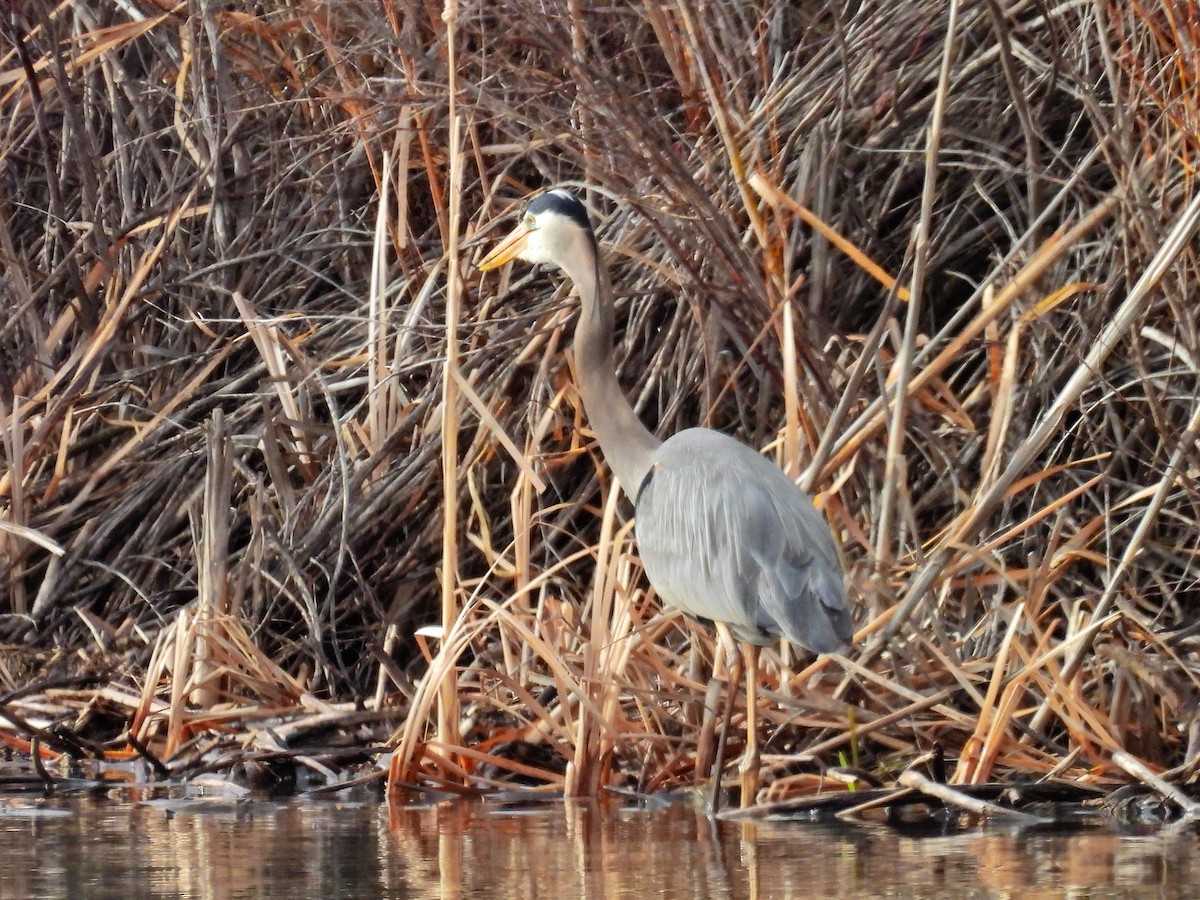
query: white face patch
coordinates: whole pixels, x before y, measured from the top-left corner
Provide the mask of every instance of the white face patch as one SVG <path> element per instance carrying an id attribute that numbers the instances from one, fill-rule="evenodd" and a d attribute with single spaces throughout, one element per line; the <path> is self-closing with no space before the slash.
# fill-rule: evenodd
<path id="1" fill-rule="evenodd" d="M 521 260 L 531 263 L 542 263 L 553 264 L 561 267 L 570 259 L 578 254 L 585 233 L 574 220 L 551 209 L 532 215 L 532 222 L 525 221 L 529 232 L 524 249 L 520 255 Z"/>
<path id="2" fill-rule="evenodd" d="M 547 224 L 554 225 L 545 221 L 553 215 L 544 213 L 541 217 L 532 217 L 532 222 L 527 221 L 526 225 L 529 229 L 529 234 L 523 250 L 519 255 L 520 259 L 533 264 L 550 263 L 554 262 L 552 250 L 547 241 Z"/>

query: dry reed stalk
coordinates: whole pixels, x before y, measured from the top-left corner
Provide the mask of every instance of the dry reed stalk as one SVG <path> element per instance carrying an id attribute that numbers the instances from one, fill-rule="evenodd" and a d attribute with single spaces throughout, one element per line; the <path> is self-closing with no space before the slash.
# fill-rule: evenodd
<path id="1" fill-rule="evenodd" d="M 24 440 L 24 429 L 17 417 L 16 411 L 20 406 L 20 396 L 15 396 L 14 409 L 10 415 L 7 402 L 0 398 L 0 435 L 9 463 L 9 472 L 6 477 L 10 487 L 7 514 L 0 522 L 0 560 L 14 572 L 21 568 L 27 550 L 20 540 L 36 532 L 24 524 L 27 518 L 24 490 L 24 480 L 26 468 Z M 24 616 L 30 610 L 26 586 L 19 581 L 13 587 L 11 601 L 12 613 Z"/>
<path id="2" fill-rule="evenodd" d="M 907 439 L 906 430 L 909 394 L 916 337 L 921 324 L 926 277 L 930 252 L 930 232 L 940 164 L 939 156 L 951 70 L 957 57 L 959 38 L 957 31 L 959 2 L 954 0 L 949 7 L 942 56 L 929 124 L 919 214 L 914 235 L 912 275 L 908 290 L 904 330 L 893 368 L 888 377 L 889 384 L 894 385 L 896 399 L 889 418 L 877 531 L 878 539 L 874 549 L 876 564 L 880 571 L 891 567 L 893 559 L 894 524 L 899 486 L 909 482 L 903 446 Z"/>
<path id="3" fill-rule="evenodd" d="M 372 455 L 380 450 L 398 418 L 394 403 L 395 381 L 388 377 L 389 317 L 385 285 L 385 276 L 387 271 L 388 215 L 391 198 L 392 159 L 386 150 L 382 157 L 379 193 L 373 237 L 369 297 L 367 345 L 368 359 L 367 433 L 369 442 L 368 449 Z M 397 215 L 398 233 L 403 235 L 405 228 L 404 209 L 401 201 Z M 402 128 L 399 134 L 408 134 L 408 129 Z"/>
<path id="4" fill-rule="evenodd" d="M 458 269 L 463 170 L 462 130 L 463 122 L 457 108 L 457 0 L 446 0 L 442 14 L 445 26 L 448 63 L 448 114 L 450 122 L 449 217 L 442 225 L 448 259 L 446 310 L 446 355 L 443 373 L 442 411 L 442 466 L 444 497 L 441 573 L 441 623 L 446 636 L 452 635 L 459 621 L 458 512 L 458 444 L 460 420 L 459 399 L 459 336 L 461 277 Z M 455 667 L 451 664 L 439 687 L 437 708 L 436 741 L 451 750 L 460 744 L 458 689 Z M 443 650 L 449 642 L 445 636 L 442 642 Z M 431 176 L 431 186 L 438 182 Z M 442 205 L 434 204 L 440 213 Z"/>
<path id="5" fill-rule="evenodd" d="M 231 614 L 228 565 L 232 468 L 229 445 L 222 412 L 218 409 L 214 412 L 208 435 L 207 462 L 204 492 L 197 524 L 193 526 L 198 560 L 198 594 L 197 617 L 209 628 L 216 628 L 218 622 Z M 190 699 L 192 703 L 207 709 L 217 704 L 224 692 L 221 684 L 216 682 L 218 670 L 210 636 L 200 632 L 194 648 L 196 690 Z"/>

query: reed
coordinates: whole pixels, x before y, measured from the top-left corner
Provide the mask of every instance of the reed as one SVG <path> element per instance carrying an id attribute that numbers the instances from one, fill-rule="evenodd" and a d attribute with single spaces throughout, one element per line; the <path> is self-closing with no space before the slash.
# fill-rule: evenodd
<path id="1" fill-rule="evenodd" d="M 621 299 L 620 377 L 643 418 L 661 434 L 703 423 L 763 449 L 816 493 L 841 545 L 861 628 L 853 652 L 815 661 L 782 647 L 763 654 L 760 702 L 769 802 L 841 787 L 846 761 L 884 783 L 938 747 L 957 786 L 1045 775 L 1117 784 L 1148 767 L 1193 779 L 1200 741 L 1196 614 L 1200 325 L 1192 297 L 1200 207 L 1191 178 L 1200 144 L 1193 5 L 932 3 L 842 9 L 838 4 L 637 2 L 593 8 L 512 0 L 433 7 L 401 0 L 227 10 L 134 1 L 102 8 L 70 1 L 11 7 L 0 65 L 0 739 L 28 754 L 145 755 L 176 775 L 221 768 L 264 753 L 330 774 L 358 767 L 401 787 L 472 792 L 519 781 L 539 790 L 587 796 L 609 787 L 649 791 L 692 787 L 712 737 L 701 732 L 716 643 L 708 629 L 661 608 L 640 571 L 628 515 L 592 438 L 571 374 L 572 302 L 554 278 L 517 272 L 482 279 L 470 266 L 532 190 L 552 182 L 584 184 Z M 733 744 L 745 734 L 745 705 L 737 706 Z"/>

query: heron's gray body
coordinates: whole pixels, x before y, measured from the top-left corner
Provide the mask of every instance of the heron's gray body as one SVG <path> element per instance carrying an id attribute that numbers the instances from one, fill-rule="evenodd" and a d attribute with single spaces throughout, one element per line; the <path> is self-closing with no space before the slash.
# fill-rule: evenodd
<path id="1" fill-rule="evenodd" d="M 674 434 L 658 448 L 635 501 L 638 550 L 650 582 L 664 601 L 697 618 L 727 623 L 738 639 L 761 645 L 781 637 L 817 653 L 836 651 L 852 637 L 851 620 L 837 552 L 829 528 L 811 501 L 778 467 L 736 439 L 710 429 L 693 428 Z"/>

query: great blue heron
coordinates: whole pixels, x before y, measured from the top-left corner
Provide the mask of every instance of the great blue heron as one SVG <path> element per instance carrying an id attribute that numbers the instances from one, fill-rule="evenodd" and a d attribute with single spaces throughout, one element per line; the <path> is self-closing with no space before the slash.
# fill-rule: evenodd
<path id="1" fill-rule="evenodd" d="M 651 585 L 663 600 L 691 616 L 727 627 L 741 642 L 747 681 L 747 747 L 740 767 L 744 805 L 756 791 L 759 771 L 756 716 L 757 648 L 779 638 L 818 653 L 833 652 L 850 641 L 852 626 L 841 567 L 830 529 L 809 498 L 776 465 L 736 439 L 708 428 L 689 428 L 660 441 L 642 423 L 620 389 L 613 360 L 614 315 L 611 286 L 586 209 L 572 193 L 560 187 L 533 198 L 516 228 L 478 264 L 486 272 L 514 259 L 557 266 L 574 282 L 583 303 L 574 338 L 579 393 L 604 455 L 635 508 L 635 534 L 640 556 Z M 713 806 L 719 789 L 721 750 L 717 752 Z M 723 634 L 727 654 L 735 658 L 733 642 Z"/>

